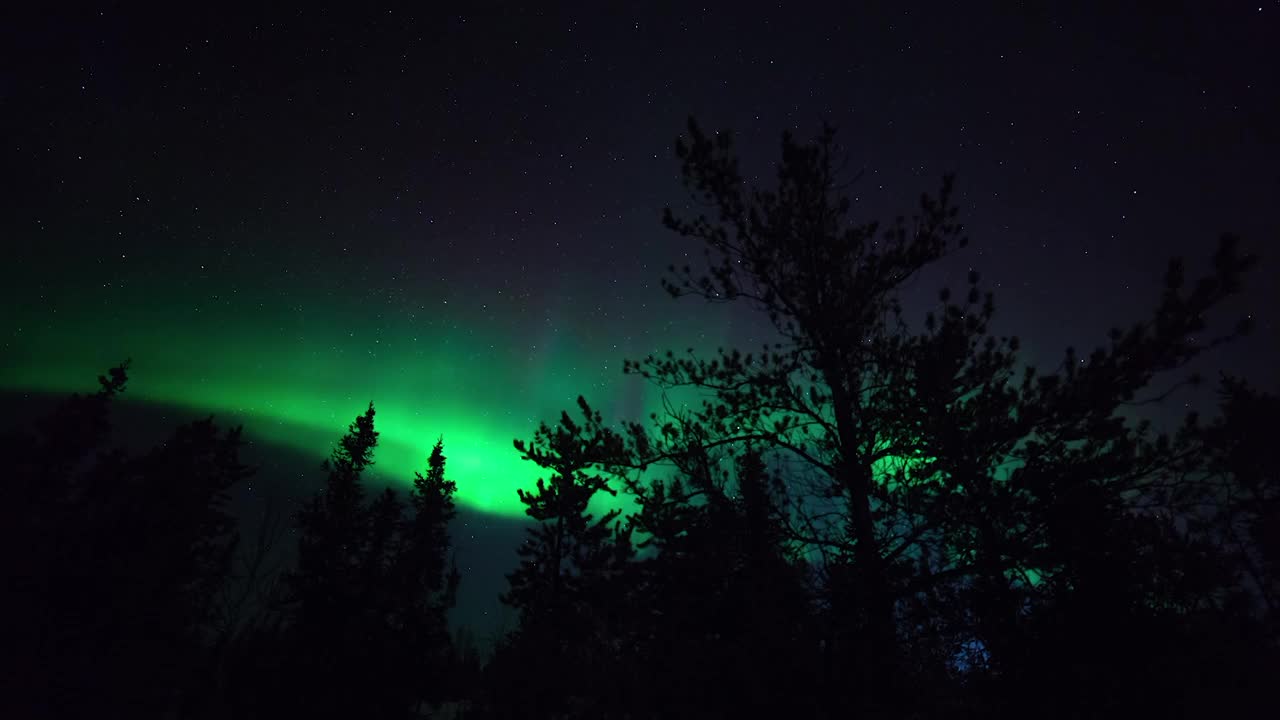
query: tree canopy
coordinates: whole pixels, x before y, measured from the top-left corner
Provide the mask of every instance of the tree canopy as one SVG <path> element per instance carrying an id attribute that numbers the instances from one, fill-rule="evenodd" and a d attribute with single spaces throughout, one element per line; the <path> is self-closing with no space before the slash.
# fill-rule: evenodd
<path id="1" fill-rule="evenodd" d="M 1221 330 L 1211 325 L 1257 261 L 1232 234 L 1221 237 L 1202 276 L 1189 283 L 1187 261 L 1170 259 L 1150 316 L 1099 332 L 1099 347 L 1086 354 L 1068 347 L 1053 367 L 1039 367 L 1017 337 L 995 332 L 996 300 L 974 268 L 959 291 L 940 286 L 934 304 L 912 318 L 906 290 L 967 245 L 950 176 L 910 214 L 884 224 L 853 219 L 835 131 L 827 126 L 810 142 L 784 134 L 773 184 L 747 182 L 729 132 L 706 133 L 693 121 L 675 145 L 692 213 L 665 211 L 664 226 L 704 252 L 702 264 L 670 267 L 663 286 L 675 299 L 742 304 L 772 330 L 761 347 L 657 352 L 623 366 L 664 397 L 663 412 L 611 425 L 586 398 L 513 448 L 543 476 L 516 492 L 529 522 L 500 600 L 516 613 L 516 625 L 493 643 L 483 668 L 469 630 L 449 625 L 461 578 L 451 536 L 456 490 L 440 437 L 403 493 L 371 477 L 380 436 L 371 402 L 339 438 L 294 516 L 281 571 L 268 561 L 281 532 L 271 521 L 243 544 L 230 493 L 255 472 L 241 461 L 241 429 L 221 430 L 211 417 L 180 425 L 148 452 L 130 452 L 113 444 L 111 410 L 128 381 L 127 363 L 101 377 L 97 393 L 75 396 L 0 437 L 5 502 L 0 504 L 6 668 L 0 687 L 6 715 L 613 718 L 724 717 L 1093 717 L 1255 714 L 1272 703 L 1269 679 L 1280 666 L 1280 486 L 1266 454 L 1280 399 L 1234 376 L 1219 376 L 1217 415 L 1153 416 L 1180 387 L 1203 382 L 1190 366 L 1249 330 L 1247 321 Z"/>

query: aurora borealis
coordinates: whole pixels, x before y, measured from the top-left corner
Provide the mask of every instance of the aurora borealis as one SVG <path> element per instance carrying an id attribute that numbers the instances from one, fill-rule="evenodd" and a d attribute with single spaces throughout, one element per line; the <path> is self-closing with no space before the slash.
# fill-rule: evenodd
<path id="1" fill-rule="evenodd" d="M 810 135 L 824 119 L 842 128 L 858 219 L 889 219 L 954 170 L 973 246 L 910 288 L 909 309 L 927 308 L 940 286 L 977 267 L 997 295 L 999 329 L 1020 334 L 1046 364 L 1068 343 L 1091 348 L 1112 322 L 1128 322 L 1151 308 L 1165 257 L 1203 258 L 1216 234 L 1228 228 L 1260 242 L 1277 236 L 1275 218 L 1253 211 L 1274 202 L 1274 155 L 1255 151 L 1275 136 L 1275 69 L 1252 7 L 1242 8 L 1216 41 L 1187 46 L 1183 17 L 1099 21 L 1084 9 L 1060 16 L 833 6 L 805 14 L 776 9 L 746 18 L 736 8 L 637 12 L 568 4 L 549 8 L 332 14 L 265 9 L 249 18 L 212 8 L 161 15 L 121 9 L 32 17 L 5 29 L 6 67 L 21 68 L 4 86 L 4 262 L 0 264 L 0 390 L 11 393 L 88 391 L 104 368 L 132 357 L 129 398 L 243 421 L 250 436 L 320 458 L 370 400 L 378 409 L 378 473 L 407 482 L 441 435 L 464 508 L 506 516 L 521 514 L 514 490 L 538 474 L 510 446 L 583 396 L 612 419 L 641 419 L 658 401 L 640 381 L 621 376 L 622 360 L 670 348 L 759 347 L 765 325 L 728 308 L 670 300 L 658 286 L 664 267 L 701 258 L 660 226 L 661 208 L 685 202 L 671 144 L 688 114 L 736 132 L 753 177 L 765 180 L 782 129 Z M 1274 282 L 1260 276 L 1234 309 L 1255 313 L 1260 332 L 1216 361 L 1266 385 L 1275 382 Z M 1195 138 L 1233 138 L 1210 148 Z"/>
<path id="2" fill-rule="evenodd" d="M 530 436 L 540 420 L 554 421 L 561 409 L 572 409 L 580 392 L 613 417 L 637 417 L 653 407 L 640 380 L 620 378 L 620 350 L 600 351 L 588 339 L 611 340 L 603 330 L 584 337 L 565 324 L 531 333 L 519 346 L 472 331 L 437 332 L 440 317 L 452 316 L 446 302 L 431 312 L 437 319 L 415 322 L 415 312 L 374 327 L 364 324 L 334 328 L 327 324 L 341 310 L 329 301 L 312 303 L 308 310 L 260 301 L 244 308 L 236 300 L 215 310 L 181 312 L 165 306 L 152 307 L 144 301 L 125 309 L 106 327 L 97 315 L 75 313 L 76 288 L 65 288 L 71 312 L 59 313 L 56 324 L 43 324 L 34 312 L 20 332 L 40 351 L 10 359 L 4 378 L 5 389 L 58 393 L 91 389 L 97 373 L 127 357 L 133 358 L 128 399 L 175 406 L 193 414 L 214 412 L 245 423 L 251 436 L 321 458 L 354 416 L 371 400 L 377 406 L 380 437 L 377 475 L 407 483 L 421 467 L 437 436 L 445 437 L 453 474 L 459 479 L 459 502 L 471 509 L 506 515 L 523 514 L 513 489 L 529 485 L 538 470 L 520 459 L 511 444 L 513 438 Z"/>
<path id="3" fill-rule="evenodd" d="M 0 675 L 0 717 L 617 718 L 1022 717 L 1264 716 L 1280 654 L 1280 486 L 1271 457 L 1280 405 L 1280 62 L 1280 0 L 1148 4 L 859 2 L 477 3 L 22 3 L 0 19 L 0 467 L 0 634 L 12 659 Z"/>

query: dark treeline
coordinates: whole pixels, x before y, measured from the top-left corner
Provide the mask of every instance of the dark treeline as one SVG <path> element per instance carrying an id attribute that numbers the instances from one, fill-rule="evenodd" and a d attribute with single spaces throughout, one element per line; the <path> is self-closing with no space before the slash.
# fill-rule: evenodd
<path id="1" fill-rule="evenodd" d="M 665 226 L 706 249 L 706 266 L 670 268 L 670 294 L 746 304 L 768 317 L 778 337 L 761 349 L 661 353 L 625 365 L 670 398 L 663 413 L 610 428 L 586 401 L 514 446 L 544 477 L 519 495 L 532 522 L 503 598 L 519 621 L 484 657 L 446 624 L 459 582 L 448 531 L 455 505 L 441 440 L 406 494 L 367 487 L 378 439 L 373 405 L 350 425 L 323 467 L 323 486 L 296 515 L 245 539 L 228 507 L 231 490 L 253 472 L 239 459 L 240 433 L 197 420 L 140 456 L 111 446 L 109 409 L 127 381 L 124 366 L 100 379 L 101 388 L 2 436 L 3 668 L 0 712 L 6 717 L 467 717 L 472 718 L 1261 716 L 1275 703 L 1272 685 L 1280 667 L 1280 485 L 1264 451 L 1280 412 L 1279 399 L 1224 374 L 1214 418 L 1187 417 L 1167 433 L 1136 417 L 1184 383 L 1187 364 L 1249 329 L 1245 323 L 1218 333 L 1204 319 L 1237 290 L 1255 260 L 1224 236 L 1205 275 L 1191 283 L 1181 260 L 1171 260 L 1150 318 L 1108 331 L 1105 344 L 1085 356 L 1069 349 L 1053 370 L 1030 365 L 1016 339 L 989 332 L 995 301 L 974 271 L 957 294 L 943 288 L 934 310 L 914 324 L 903 314 L 899 289 L 965 242 L 947 181 L 910 216 L 883 226 L 852 223 L 840 192 L 834 133 L 805 144 L 784 136 L 776 186 L 756 189 L 742 180 L 728 133 L 706 135 L 693 123 L 676 147 L 697 216 L 667 211 Z M 287 524 L 294 548 L 288 568 L 273 573 L 265 560 Z"/>

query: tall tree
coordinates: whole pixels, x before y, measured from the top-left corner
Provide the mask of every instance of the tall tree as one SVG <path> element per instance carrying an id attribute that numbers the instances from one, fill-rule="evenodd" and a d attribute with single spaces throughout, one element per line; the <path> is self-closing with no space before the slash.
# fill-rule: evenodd
<path id="1" fill-rule="evenodd" d="M 361 568 L 365 565 L 370 515 L 364 503 L 365 491 L 361 475 L 372 462 L 379 432 L 374 429 L 374 409 L 371 403 L 367 411 L 356 418 L 324 464 L 327 475 L 325 484 L 297 514 L 298 542 L 297 569 L 288 576 L 292 603 L 296 606 L 295 631 L 313 646 L 307 652 L 317 662 L 338 662 L 326 646 L 347 647 L 347 642 L 332 643 L 332 639 L 359 631 L 349 627 L 357 612 L 357 604 L 364 591 Z M 350 645 L 358 645 L 359 638 L 350 638 Z"/>
<path id="2" fill-rule="evenodd" d="M 295 691 L 293 710 L 321 716 L 348 716 L 367 712 L 386 717 L 411 715 L 422 702 L 437 701 L 448 695 L 450 644 L 446 620 L 460 578 L 450 563 L 448 524 L 454 515 L 455 483 L 446 479 L 443 440 L 435 443 L 425 475 L 417 474 L 407 506 L 390 487 L 367 502 L 363 474 L 372 464 L 379 433 L 375 429 L 373 404 L 353 422 L 324 466 L 328 473 L 325 485 L 298 514 L 299 539 L 297 569 L 288 576 L 289 598 L 286 662 L 297 686 L 310 688 L 307 692 Z"/>
<path id="3" fill-rule="evenodd" d="M 903 436 L 891 403 L 901 324 L 896 290 L 951 246 L 964 244 L 950 201 L 951 181 L 944 182 L 940 200 L 924 198 L 911 226 L 901 219 L 882 234 L 877 225 L 848 223 L 849 199 L 838 194 L 835 133 L 828 127 L 813 144 L 803 144 L 784 134 L 776 190 L 749 188 L 741 176 L 728 132 L 709 137 L 691 120 L 687 137 L 676 142 L 684 179 L 695 200 L 713 206 L 714 214 L 682 219 L 668 209 L 663 220 L 671 230 L 706 245 L 708 267 L 704 273 L 684 266 L 665 284 L 673 296 L 694 295 L 716 302 L 745 301 L 766 313 L 781 339 L 757 356 L 728 351 L 711 360 L 653 356 L 627 367 L 669 388 L 691 386 L 714 392 L 701 419 L 717 437 L 733 436 L 762 440 L 784 449 L 826 476 L 842 507 L 838 542 L 856 576 L 858 608 L 849 611 L 864 618 L 847 646 L 857 648 L 857 667 L 865 688 L 884 688 L 893 679 L 896 656 L 894 602 L 876 517 L 877 465 Z"/>
<path id="4" fill-rule="evenodd" d="M 883 231 L 876 223 L 852 224 L 836 171 L 838 147 L 830 127 L 809 144 L 785 135 L 774 189 L 751 188 L 741 175 L 728 133 L 708 135 L 692 122 L 676 146 L 692 201 L 712 211 L 685 218 L 668 209 L 664 224 L 706 248 L 706 269 L 673 268 L 665 286 L 673 296 L 694 295 L 713 302 L 746 302 L 770 319 L 778 337 L 758 355 L 723 349 L 712 359 L 658 354 L 626 366 L 667 390 L 695 388 L 707 399 L 690 417 L 707 446 L 755 442 L 806 467 L 796 480 L 809 490 L 791 518 L 790 534 L 821 553 L 831 686 L 850 689 L 831 706 L 886 710 L 905 698 L 913 660 L 905 648 L 933 644 L 929 653 L 954 669 L 964 647 L 985 667 L 1018 667 L 1018 620 L 1030 592 L 1060 588 L 1076 601 L 1103 602 L 1110 582 L 1132 583 L 1134 566 L 1170 556 L 1140 551 L 1159 527 L 1133 510 L 1132 498 L 1149 494 L 1160 476 L 1186 448 L 1126 422 L 1121 414 L 1153 381 L 1244 330 L 1243 326 L 1206 342 L 1205 314 L 1237 290 L 1252 261 L 1229 236 L 1220 244 L 1211 273 L 1187 290 L 1181 260 L 1171 263 L 1154 317 L 1111 335 L 1110 346 L 1079 359 L 1069 349 L 1060 368 L 1045 375 L 1023 365 L 1017 339 L 988 333 L 995 303 L 971 271 L 968 291 L 958 302 L 944 289 L 939 310 L 918 330 L 904 319 L 898 295 L 907 281 L 965 242 L 947 178 L 937 199 L 925 196 L 910 221 L 900 218 Z M 943 623 L 909 624 L 905 614 L 945 603 L 963 597 L 964 609 Z M 1081 618 L 1115 607 L 1113 599 L 1078 611 Z M 948 639 L 942 644 L 920 637 L 940 632 Z M 1134 587 L 1132 597 L 1142 596 L 1150 586 Z"/>
<path id="5" fill-rule="evenodd" d="M 443 439 L 439 439 L 430 453 L 426 475 L 417 472 L 409 498 L 409 512 L 401 527 L 401 549 L 393 564 L 396 592 L 403 594 L 396 598 L 398 632 L 406 643 L 407 658 L 400 664 L 418 700 L 435 703 L 454 696 L 457 689 L 450 686 L 458 680 L 446 615 L 455 602 L 460 575 L 452 557 L 449 525 L 456 514 L 454 497 L 457 483 L 446 478 Z"/>

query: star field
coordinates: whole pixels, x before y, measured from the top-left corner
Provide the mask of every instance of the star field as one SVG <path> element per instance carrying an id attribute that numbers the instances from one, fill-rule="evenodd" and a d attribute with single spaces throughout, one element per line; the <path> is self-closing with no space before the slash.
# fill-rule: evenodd
<path id="1" fill-rule="evenodd" d="M 1276 388 L 1275 217 L 1279 72 L 1271 49 L 1280 3 L 1168 6 L 1161 14 L 1023 10 L 1009 13 L 899 4 L 677 8 L 667 11 L 573 6 L 444 10 L 261 10 L 239 15 L 212 9 L 154 14 L 115 6 L 29 16 L 5 29 L 4 198 L 0 388 L 13 392 L 84 390 L 100 370 L 128 356 L 135 359 L 131 398 L 245 419 L 251 435 L 318 456 L 370 399 L 377 404 L 384 441 L 379 468 L 406 478 L 443 434 L 463 506 L 500 515 L 520 512 L 513 489 L 532 477 L 509 446 L 583 394 L 613 417 L 635 417 L 657 406 L 650 391 L 621 375 L 622 360 L 669 348 L 759 345 L 768 335 L 760 319 L 668 299 L 658 285 L 667 264 L 698 261 L 699 252 L 661 229 L 661 208 L 684 203 L 671 142 L 691 113 L 707 126 L 734 129 L 748 175 L 767 183 L 781 130 L 810 135 L 826 120 L 840 128 L 855 217 L 891 219 L 954 170 L 972 246 L 915 286 L 907 307 L 926 308 L 937 288 L 976 267 L 998 295 L 999 329 L 1022 334 L 1035 359 L 1053 364 L 1065 345 L 1094 346 L 1110 325 L 1137 320 L 1153 306 L 1165 258 L 1182 253 L 1198 268 L 1221 231 L 1239 232 L 1265 263 L 1230 310 L 1254 315 L 1257 334 L 1214 358 L 1215 364 Z"/>

